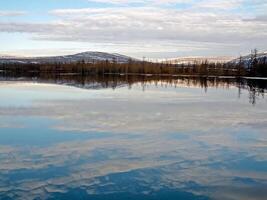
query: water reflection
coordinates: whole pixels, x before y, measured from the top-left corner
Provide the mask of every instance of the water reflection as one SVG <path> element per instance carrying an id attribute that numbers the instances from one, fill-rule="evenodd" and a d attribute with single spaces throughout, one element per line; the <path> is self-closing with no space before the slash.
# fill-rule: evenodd
<path id="1" fill-rule="evenodd" d="M 267 175 L 267 101 L 263 98 L 266 87 L 266 81 L 223 79 L 174 78 L 144 77 L 140 80 L 135 77 L 99 77 L 59 76 L 57 77 L 38 77 L 33 80 L 25 78 L 21 79 L 5 78 L 0 85 L 0 199 L 150 199 L 254 199 L 266 199 Z M 257 103 L 251 106 L 247 99 L 253 96 L 251 103 Z M 99 90 L 84 90 L 83 88 L 94 89 Z"/>
<path id="2" fill-rule="evenodd" d="M 45 83 L 67 85 L 81 88 L 86 89 L 99 89 L 110 88 L 114 89 L 127 86 L 130 90 L 133 85 L 139 83 L 144 91 L 151 84 L 156 86 L 167 87 L 178 87 L 182 86 L 203 88 L 207 92 L 209 88 L 224 88 L 237 87 L 239 97 L 242 93 L 242 90 L 246 90 L 249 91 L 249 102 L 256 105 L 256 101 L 259 96 L 264 97 L 267 87 L 267 83 L 266 79 L 261 79 L 221 77 L 199 77 L 177 76 L 133 76 L 117 75 L 93 76 L 82 76 L 78 74 L 39 74 L 38 76 L 29 74 L 22 77 L 10 76 L 0 76 L 0 81 L 24 81 L 41 83 Z"/>

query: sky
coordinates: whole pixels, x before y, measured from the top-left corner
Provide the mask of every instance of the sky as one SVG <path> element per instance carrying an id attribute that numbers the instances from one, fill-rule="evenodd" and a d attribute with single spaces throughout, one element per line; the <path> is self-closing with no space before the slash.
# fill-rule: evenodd
<path id="1" fill-rule="evenodd" d="M 0 4 L 0 55 L 37 56 L 60 55 L 76 53 L 86 51 L 99 51 L 124 54 L 138 58 L 143 57 L 157 59 L 172 58 L 182 56 L 237 56 L 247 54 L 256 47 L 259 51 L 267 51 L 267 0 L 139 0 L 10 0 L 6 1 L 2 0 Z"/>

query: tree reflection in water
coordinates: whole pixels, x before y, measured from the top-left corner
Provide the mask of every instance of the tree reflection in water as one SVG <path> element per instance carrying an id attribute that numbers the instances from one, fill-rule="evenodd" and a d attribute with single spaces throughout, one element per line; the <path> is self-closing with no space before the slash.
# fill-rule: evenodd
<path id="1" fill-rule="evenodd" d="M 223 77 L 210 77 L 188 76 L 150 76 L 120 75 L 115 75 L 111 74 L 102 76 L 103 75 L 84 76 L 77 74 L 24 74 L 23 76 L 13 75 L 1 76 L 0 80 L 5 81 L 28 81 L 42 83 L 59 84 L 82 88 L 85 89 L 100 89 L 111 88 L 115 90 L 117 88 L 126 86 L 130 89 L 135 84 L 140 84 L 145 92 L 147 86 L 152 85 L 163 87 L 176 87 L 180 86 L 191 87 L 203 88 L 207 93 L 209 88 L 222 88 L 227 89 L 231 87 L 238 87 L 238 96 L 240 97 L 242 93 L 242 90 L 246 90 L 250 93 L 248 97 L 251 104 L 255 105 L 258 97 L 264 97 L 267 87 L 267 79 L 251 79 L 245 78 Z"/>

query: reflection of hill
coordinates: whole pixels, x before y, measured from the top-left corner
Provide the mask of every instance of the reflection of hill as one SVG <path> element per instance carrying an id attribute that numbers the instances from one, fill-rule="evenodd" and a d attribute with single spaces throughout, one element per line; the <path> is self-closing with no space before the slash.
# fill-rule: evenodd
<path id="1" fill-rule="evenodd" d="M 131 88 L 134 84 L 139 84 L 143 87 L 143 91 L 148 85 L 152 85 L 168 87 L 191 87 L 204 88 L 206 92 L 210 88 L 226 88 L 235 87 L 239 88 L 239 93 L 242 90 L 248 90 L 250 94 L 249 98 L 252 104 L 256 104 L 256 97 L 265 93 L 267 88 L 267 80 L 263 79 L 250 79 L 242 78 L 238 79 L 234 78 L 215 77 L 173 76 L 132 76 L 116 75 L 94 76 L 83 76 L 72 74 L 57 75 L 51 74 L 41 74 L 38 76 L 34 76 L 15 77 L 13 76 L 1 77 L 0 80 L 5 81 L 22 81 L 44 83 L 56 84 L 61 85 L 66 85 L 80 88 L 85 89 L 101 89 L 110 88 L 115 89 L 121 87 L 127 87 Z"/>

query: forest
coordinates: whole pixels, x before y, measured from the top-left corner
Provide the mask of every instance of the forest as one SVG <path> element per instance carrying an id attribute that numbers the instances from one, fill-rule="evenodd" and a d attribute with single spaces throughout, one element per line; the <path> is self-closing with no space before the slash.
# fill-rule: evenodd
<path id="1" fill-rule="evenodd" d="M 163 62 L 159 63 L 143 61 L 138 61 L 130 60 L 126 63 L 118 63 L 115 61 L 102 61 L 86 63 L 85 61 L 81 61 L 74 63 L 4 63 L 0 64 L 0 72 L 3 74 L 15 74 L 17 75 L 47 73 L 76 73 L 82 75 L 105 75 L 109 74 L 130 75 L 150 75 L 171 76 L 176 75 L 199 76 L 229 76 L 242 77 L 246 76 L 255 77 L 267 77 L 267 59 L 266 57 L 259 59 L 256 54 L 251 54 L 250 62 L 245 62 L 240 56 L 239 62 L 219 63 L 212 63 L 207 61 L 184 64 L 175 64 Z"/>

